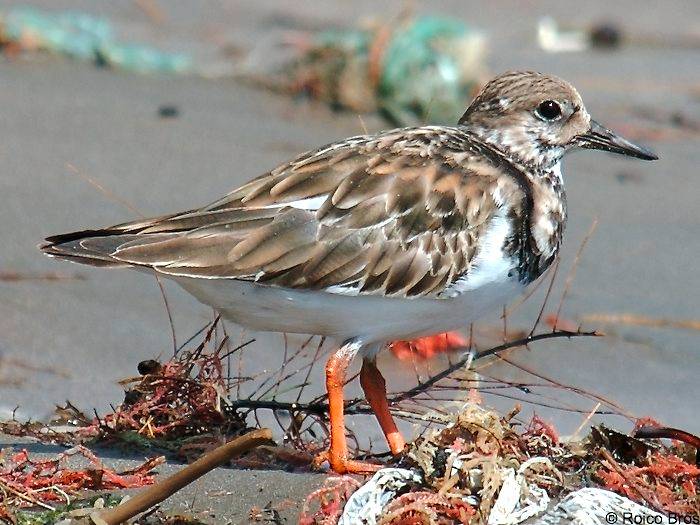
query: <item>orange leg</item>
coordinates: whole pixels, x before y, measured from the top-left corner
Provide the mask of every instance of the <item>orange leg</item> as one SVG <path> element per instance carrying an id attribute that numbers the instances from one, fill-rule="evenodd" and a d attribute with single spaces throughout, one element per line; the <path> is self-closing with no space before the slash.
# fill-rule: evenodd
<path id="1" fill-rule="evenodd" d="M 429 359 L 438 354 L 451 351 L 468 346 L 468 340 L 457 332 L 448 332 L 420 338 L 409 341 L 395 341 L 389 344 L 389 348 L 395 356 L 402 360 L 414 359 L 421 360 Z"/>
<path id="2" fill-rule="evenodd" d="M 399 431 L 389 410 L 388 401 L 386 395 L 386 387 L 385 380 L 373 360 L 364 359 L 360 374 L 360 382 L 368 402 L 375 414 L 389 445 L 391 451 L 394 455 L 398 454 L 404 450 L 406 444 L 404 439 Z"/>
<path id="3" fill-rule="evenodd" d="M 344 415 L 344 405 L 343 388 L 345 383 L 347 368 L 361 346 L 356 343 L 347 343 L 328 358 L 326 366 L 326 383 L 328 398 L 331 433 L 330 446 L 327 456 L 332 469 L 338 474 L 351 473 L 369 473 L 377 471 L 381 466 L 364 462 L 348 459 L 348 450 L 345 432 Z"/>

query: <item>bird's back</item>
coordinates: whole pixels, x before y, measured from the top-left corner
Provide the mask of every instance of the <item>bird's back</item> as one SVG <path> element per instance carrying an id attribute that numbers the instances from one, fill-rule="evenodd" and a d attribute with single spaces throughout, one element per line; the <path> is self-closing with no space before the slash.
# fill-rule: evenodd
<path id="1" fill-rule="evenodd" d="M 193 279 L 236 279 L 289 289 L 322 291 L 345 295 L 375 295 L 410 298 L 448 298 L 471 288 L 464 283 L 484 262 L 478 258 L 490 249 L 492 258 L 502 250 L 517 262 L 532 241 L 530 228 L 522 229 L 532 211 L 532 190 L 526 176 L 497 150 L 482 143 L 465 128 L 431 126 L 393 130 L 374 135 L 353 137 L 304 154 L 251 181 L 208 206 L 171 215 L 136 221 L 98 230 L 91 230 L 50 237 L 42 248 L 46 254 L 92 265 L 147 267 L 167 275 Z M 488 232 L 499 228 L 505 245 L 492 248 Z M 531 268 L 516 267 L 520 281 L 531 278 Z"/>

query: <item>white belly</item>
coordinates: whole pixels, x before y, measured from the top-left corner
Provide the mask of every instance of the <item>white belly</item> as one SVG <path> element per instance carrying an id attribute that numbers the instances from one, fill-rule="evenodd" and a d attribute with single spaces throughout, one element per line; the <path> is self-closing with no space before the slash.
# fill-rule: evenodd
<path id="1" fill-rule="evenodd" d="M 477 289 L 466 291 L 455 297 L 442 299 L 403 299 L 372 296 L 347 296 L 324 292 L 285 289 L 238 280 L 174 278 L 179 284 L 202 302 L 215 308 L 226 318 L 246 327 L 260 331 L 299 333 L 328 336 L 341 341 L 356 338 L 367 344 L 414 338 L 443 332 L 466 326 L 486 313 L 506 303 L 524 289 L 522 284 L 512 279 L 485 283 Z"/>
<path id="2" fill-rule="evenodd" d="M 363 344 L 382 343 L 394 340 L 415 338 L 465 327 L 488 312 L 506 303 L 523 291 L 524 285 L 518 281 L 514 268 L 517 262 L 504 254 L 502 248 L 510 233 L 510 224 L 500 212 L 493 220 L 467 275 L 445 290 L 442 298 L 420 298 L 408 299 L 288 289 L 232 279 L 204 279 L 173 277 L 179 284 L 202 302 L 215 308 L 225 317 L 241 325 L 261 331 L 313 334 L 331 337 L 343 342 L 349 339 L 359 339 Z"/>

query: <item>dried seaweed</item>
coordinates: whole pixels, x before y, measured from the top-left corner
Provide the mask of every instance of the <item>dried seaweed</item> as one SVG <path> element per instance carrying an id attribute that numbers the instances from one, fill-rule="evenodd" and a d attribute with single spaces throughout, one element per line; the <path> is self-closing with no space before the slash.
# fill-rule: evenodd
<path id="1" fill-rule="evenodd" d="M 421 474 L 422 483 L 390 501 L 381 511 L 381 524 L 415 523 L 435 525 L 446 523 L 518 523 L 530 517 L 542 514 L 547 509 L 551 500 L 560 500 L 572 491 L 587 487 L 608 489 L 656 511 L 683 516 L 700 515 L 700 468 L 686 458 L 687 443 L 675 442 L 666 446 L 633 437 L 601 426 L 593 429 L 591 435 L 583 440 L 562 439 L 553 426 L 535 415 L 525 427 L 516 421 L 518 407 L 505 416 L 479 406 L 478 395 L 470 393 L 469 400 L 444 428 L 431 430 L 412 444 L 401 465 Z M 337 523 L 335 508 L 334 512 L 322 515 L 326 521 L 312 521 L 308 523 Z M 648 424 L 651 420 L 644 418 L 640 424 Z"/>
<path id="2" fill-rule="evenodd" d="M 299 525 L 328 525 L 335 524 L 341 516 L 344 504 L 350 495 L 362 485 L 357 479 L 350 476 L 329 476 L 324 482 L 323 486 L 308 495 L 303 505 L 299 520 Z"/>
<path id="3" fill-rule="evenodd" d="M 447 525 L 456 523 L 469 524 L 476 513 L 475 509 L 459 497 L 426 491 L 416 491 L 399 496 L 387 506 L 380 520 L 378 525 L 417 525 L 426 523 L 440 525 Z"/>
<path id="4" fill-rule="evenodd" d="M 53 510 L 49 503 L 59 502 L 70 503 L 70 496 L 83 489 L 106 490 L 141 487 L 153 483 L 154 479 L 152 470 L 165 461 L 163 457 L 152 458 L 135 468 L 118 473 L 106 467 L 96 455 L 83 446 L 77 446 L 51 459 L 33 460 L 25 448 L 17 452 L 5 448 L 0 457 L 0 518 L 10 519 L 12 509 L 38 506 Z M 70 468 L 67 460 L 80 455 L 90 463 L 88 468 Z"/>
<path id="5" fill-rule="evenodd" d="M 140 377 L 125 380 L 121 383 L 126 389 L 124 402 L 111 413 L 94 419 L 77 432 L 80 436 L 101 441 L 115 440 L 140 445 L 147 448 L 153 446 L 176 452 L 186 458 L 195 456 L 228 438 L 240 435 L 247 428 L 243 420 L 236 411 L 229 408 L 227 379 L 224 368 L 223 359 L 230 350 L 225 346 L 226 338 L 212 350 L 205 350 L 210 346 L 218 323 L 218 318 L 209 327 L 201 343 L 190 351 L 183 351 L 165 363 L 152 360 L 144 361 L 139 364 Z"/>

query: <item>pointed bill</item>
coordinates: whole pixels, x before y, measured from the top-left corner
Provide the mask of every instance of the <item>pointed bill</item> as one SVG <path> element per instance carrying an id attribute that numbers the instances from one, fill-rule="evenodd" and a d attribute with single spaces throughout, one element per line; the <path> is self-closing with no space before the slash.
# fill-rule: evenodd
<path id="1" fill-rule="evenodd" d="M 590 130 L 586 133 L 578 137 L 579 145 L 584 148 L 601 150 L 638 158 L 645 160 L 657 160 L 659 157 L 648 149 L 633 143 L 603 126 L 594 120 L 590 120 Z"/>

